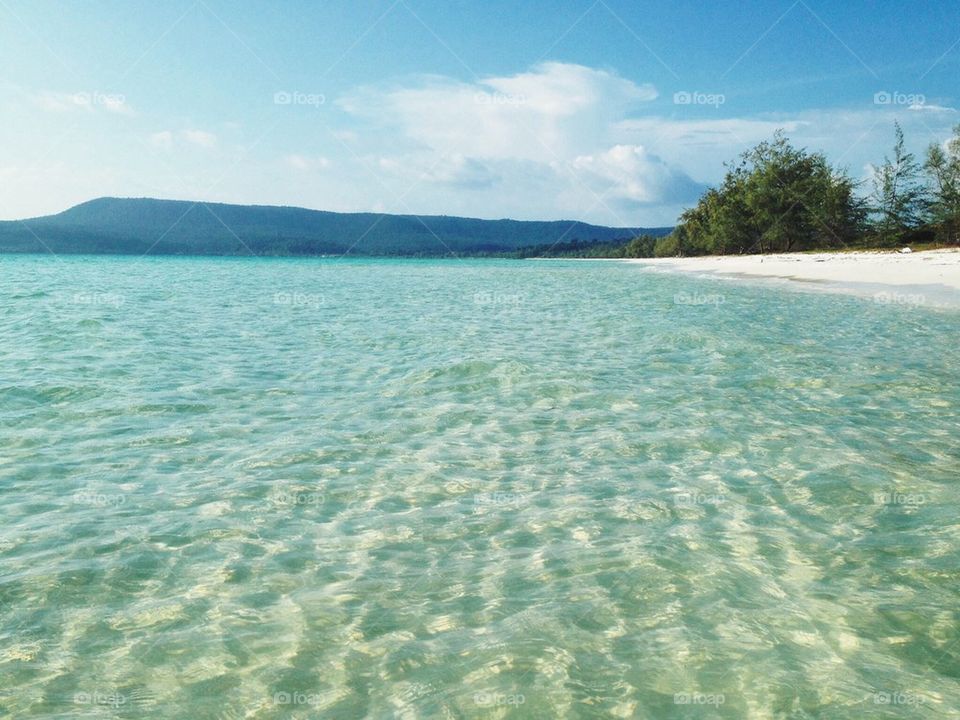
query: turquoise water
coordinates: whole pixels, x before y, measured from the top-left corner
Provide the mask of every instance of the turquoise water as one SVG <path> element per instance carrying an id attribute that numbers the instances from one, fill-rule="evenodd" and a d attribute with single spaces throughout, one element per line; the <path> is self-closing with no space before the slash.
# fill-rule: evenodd
<path id="1" fill-rule="evenodd" d="M 960 706 L 960 313 L 666 273 L 618 263 L 459 261 L 379 261 L 0 257 L 0 716 L 19 718 L 814 718 L 957 717 Z"/>

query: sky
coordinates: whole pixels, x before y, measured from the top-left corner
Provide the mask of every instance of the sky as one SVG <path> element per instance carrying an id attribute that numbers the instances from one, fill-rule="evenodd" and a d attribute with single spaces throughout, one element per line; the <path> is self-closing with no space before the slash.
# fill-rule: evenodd
<path id="1" fill-rule="evenodd" d="M 704 189 L 723 178 L 724 164 L 781 128 L 796 145 L 819 151 L 865 183 L 892 146 L 894 120 L 902 123 L 910 149 L 921 155 L 930 143 L 943 143 L 960 119 L 960 3 L 952 1 L 770 0 L 735 2 L 580 0 L 550 2 L 491 0 L 382 0 L 244 2 L 239 0 L 96 1 L 0 0 L 0 219 L 16 219 L 54 213 L 98 196 L 149 197 L 305 207 L 328 210 L 529 219 L 573 219 L 625 227 L 671 225 Z"/>

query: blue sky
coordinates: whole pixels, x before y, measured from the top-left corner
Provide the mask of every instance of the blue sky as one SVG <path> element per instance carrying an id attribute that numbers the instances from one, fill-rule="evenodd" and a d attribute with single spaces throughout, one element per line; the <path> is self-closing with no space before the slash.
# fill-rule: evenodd
<path id="1" fill-rule="evenodd" d="M 437 0 L 249 3 L 220 0 L 73 2 L 0 0 L 0 217 L 8 219 L 51 213 L 96 196 L 148 196 L 228 202 L 295 205 L 330 210 L 583 220 L 614 225 L 670 225 L 704 188 L 723 177 L 723 163 L 782 127 L 797 144 L 821 150 L 856 177 L 866 177 L 891 145 L 894 119 L 899 119 L 915 152 L 944 139 L 960 120 L 960 2 L 828 2 L 821 0 L 741 3 L 574 1 L 565 3 Z"/>

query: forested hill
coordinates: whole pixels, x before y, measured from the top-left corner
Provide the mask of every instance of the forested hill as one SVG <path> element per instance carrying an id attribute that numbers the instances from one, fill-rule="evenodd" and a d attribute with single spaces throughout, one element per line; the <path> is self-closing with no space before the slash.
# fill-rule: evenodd
<path id="1" fill-rule="evenodd" d="M 412 216 L 366 213 L 338 213 L 291 207 L 253 206 L 150 199 L 99 198 L 74 207 L 56 215 L 22 221 L 0 222 L 0 252 L 29 252 L 188 255 L 258 255 L 277 256 L 338 254 L 420 256 L 440 256 L 452 254 L 494 254 L 560 242 L 624 242 L 644 232 L 664 236 L 671 228 L 614 228 L 567 221 L 484 220 L 444 216 Z"/>

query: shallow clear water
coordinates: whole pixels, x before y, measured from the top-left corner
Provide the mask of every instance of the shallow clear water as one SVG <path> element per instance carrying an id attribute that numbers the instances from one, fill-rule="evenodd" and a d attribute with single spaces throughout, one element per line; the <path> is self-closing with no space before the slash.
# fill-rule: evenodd
<path id="1" fill-rule="evenodd" d="M 357 718 L 509 717 L 766 718 L 955 717 L 960 704 L 960 314 L 755 284 L 659 273 L 618 263 L 67 258 L 0 258 L 0 717 Z"/>

